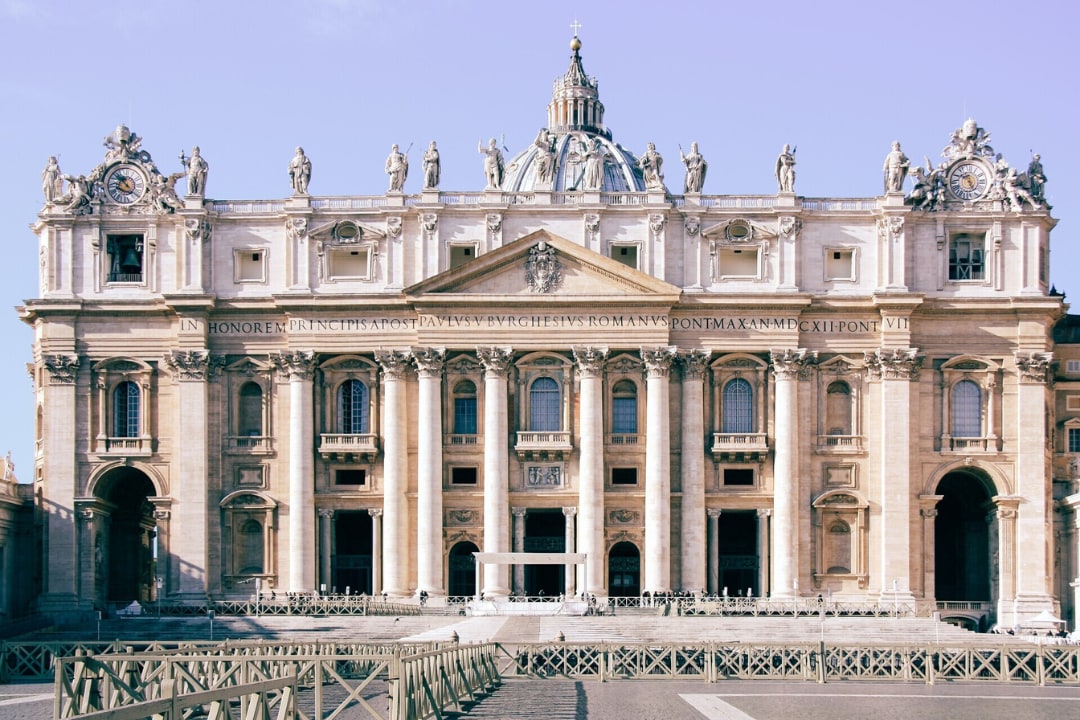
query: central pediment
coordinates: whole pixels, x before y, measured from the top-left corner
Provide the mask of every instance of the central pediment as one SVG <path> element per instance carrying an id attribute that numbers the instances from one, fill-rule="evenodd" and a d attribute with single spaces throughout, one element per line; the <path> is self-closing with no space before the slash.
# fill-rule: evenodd
<path id="1" fill-rule="evenodd" d="M 469 302 L 472 296 L 487 303 L 500 302 L 642 302 L 672 304 L 677 303 L 682 292 L 679 288 L 544 230 L 538 230 L 462 265 L 404 289 L 404 294 L 410 302 Z"/>

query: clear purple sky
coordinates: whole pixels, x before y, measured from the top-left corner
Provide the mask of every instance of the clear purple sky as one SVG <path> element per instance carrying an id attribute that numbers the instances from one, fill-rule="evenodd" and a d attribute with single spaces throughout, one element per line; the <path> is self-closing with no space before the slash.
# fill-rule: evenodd
<path id="1" fill-rule="evenodd" d="M 665 156 L 668 188 L 681 190 L 678 148 L 696 140 L 710 164 L 705 193 L 774 193 L 772 165 L 783 143 L 798 146 L 797 194 L 814 197 L 868 197 L 881 193 L 881 162 L 895 139 L 913 160 L 938 162 L 951 133 L 969 116 L 993 134 L 991 144 L 1014 166 L 1025 169 L 1033 151 L 1041 154 L 1048 178 L 1047 196 L 1060 223 L 1053 234 L 1052 280 L 1060 290 L 1079 295 L 1080 178 L 1076 138 L 1080 105 L 1080 5 L 1062 0 L 950 3 L 925 1 L 715 2 L 692 0 L 600 2 L 484 0 L 128 1 L 0 0 L 0 123 L 7 147 L 0 185 L 0 231 L 7 256 L 0 266 L 0 330 L 7 350 L 0 357 L 0 386 L 6 411 L 0 416 L 0 453 L 11 448 L 20 478 L 31 480 L 33 409 L 25 363 L 30 361 L 31 331 L 17 320 L 13 307 L 38 293 L 35 237 L 28 228 L 42 205 L 40 174 L 49 155 L 59 155 L 64 173 L 86 173 L 103 160 L 102 138 L 123 122 L 139 135 L 163 173 L 180 170 L 176 155 L 198 143 L 210 165 L 207 196 L 217 199 L 279 198 L 290 192 L 286 168 L 295 146 L 302 145 L 313 162 L 313 195 L 381 194 L 388 184 L 382 165 L 392 143 L 413 147 L 408 193 L 420 189 L 419 155 L 432 138 L 440 144 L 444 190 L 480 190 L 484 184 L 476 141 L 501 136 L 512 153 L 527 145 L 545 123 L 552 80 L 568 66 L 571 21 L 579 20 L 585 70 L 599 79 L 606 120 L 616 140 L 639 155 L 651 140 Z"/>

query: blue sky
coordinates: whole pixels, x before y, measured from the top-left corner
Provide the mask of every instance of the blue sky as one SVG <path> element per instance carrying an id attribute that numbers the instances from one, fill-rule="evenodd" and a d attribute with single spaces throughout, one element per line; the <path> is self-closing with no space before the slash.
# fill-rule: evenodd
<path id="1" fill-rule="evenodd" d="M 775 193 L 772 165 L 783 143 L 798 146 L 797 194 L 814 197 L 868 197 L 881 193 L 881 162 L 895 139 L 916 163 L 928 156 L 936 165 L 951 133 L 969 116 L 993 134 L 991 144 L 1014 166 L 1025 169 L 1033 151 L 1041 154 L 1049 181 L 1045 190 L 1059 224 L 1053 234 L 1052 282 L 1079 298 L 1080 176 L 1076 132 L 1080 96 L 1079 5 L 1059 0 L 966 3 L 845 1 L 732 3 L 683 0 L 603 2 L 313 0 L 85 2 L 53 0 L 0 0 L 0 123 L 7 145 L 0 183 L 0 233 L 7 256 L 0 268 L 1 389 L 6 410 L 0 417 L 0 453 L 11 448 L 20 478 L 31 480 L 33 409 L 26 363 L 31 360 L 32 331 L 16 319 L 14 306 L 37 294 L 37 241 L 29 229 L 43 203 L 39 177 L 49 155 L 58 155 L 64 173 L 86 173 L 103 160 L 102 138 L 123 122 L 145 139 L 143 145 L 164 173 L 180 170 L 177 155 L 197 144 L 210 164 L 207 197 L 233 200 L 283 197 L 290 193 L 286 165 L 299 144 L 313 161 L 313 195 L 381 194 L 388 184 L 382 166 L 391 144 L 413 145 L 407 193 L 420 190 L 419 154 L 433 138 L 442 152 L 443 190 L 481 190 L 483 178 L 477 140 L 501 136 L 512 153 L 528 145 L 545 121 L 552 80 L 567 69 L 571 21 L 579 20 L 585 70 L 599 79 L 606 121 L 618 142 L 639 155 L 650 140 L 666 158 L 667 185 L 677 192 L 683 183 L 677 150 L 696 140 L 710 164 L 705 193 Z"/>

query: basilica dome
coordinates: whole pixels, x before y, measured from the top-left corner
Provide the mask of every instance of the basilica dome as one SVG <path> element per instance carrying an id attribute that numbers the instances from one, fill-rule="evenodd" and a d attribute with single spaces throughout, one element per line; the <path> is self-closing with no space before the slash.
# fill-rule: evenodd
<path id="1" fill-rule="evenodd" d="M 548 107 L 548 126 L 540 130 L 533 144 L 513 157 L 507 166 L 502 188 L 506 192 L 554 191 L 558 192 L 588 190 L 606 192 L 633 192 L 646 190 L 642 173 L 633 154 L 612 140 L 611 133 L 603 124 L 604 105 L 599 101 L 598 82 L 584 72 L 580 54 L 581 42 L 575 35 L 571 43 L 572 54 L 569 67 L 565 74 L 554 81 L 552 99 Z M 593 159 L 593 169 L 588 168 L 590 155 Z"/>

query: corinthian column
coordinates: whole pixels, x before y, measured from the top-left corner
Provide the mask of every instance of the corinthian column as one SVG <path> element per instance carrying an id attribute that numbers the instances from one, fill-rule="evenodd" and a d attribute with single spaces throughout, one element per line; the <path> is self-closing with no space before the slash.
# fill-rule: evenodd
<path id="1" fill-rule="evenodd" d="M 679 354 L 682 371 L 681 463 L 682 500 L 681 507 L 681 580 L 683 590 L 697 591 L 707 587 L 706 577 L 706 530 L 704 465 L 705 449 L 703 382 L 709 351 L 695 349 Z M 715 556 L 716 549 L 710 543 L 708 551 L 711 557 Z"/>
<path id="2" fill-rule="evenodd" d="M 477 348 L 478 358 L 485 368 L 484 427 L 484 536 L 483 543 L 485 552 L 509 552 L 508 457 L 507 382 L 512 351 L 509 347 Z M 504 565 L 488 564 L 484 566 L 483 593 L 488 596 L 505 596 L 509 594 L 508 579 L 508 567 Z"/>
<path id="3" fill-rule="evenodd" d="M 669 371 L 677 349 L 673 347 L 641 348 L 641 355 L 646 367 L 646 392 L 647 398 L 645 490 L 645 573 L 644 590 L 654 593 L 670 591 L 670 448 L 669 425 Z"/>
<path id="4" fill-rule="evenodd" d="M 445 351 L 442 347 L 441 348 L 413 349 L 412 354 L 418 369 L 419 381 L 418 411 L 420 424 L 418 436 L 417 538 L 418 592 L 425 591 L 432 596 L 445 594 L 442 570 L 443 545 L 442 538 L 442 444 L 443 436 L 441 396 Z"/>
<path id="5" fill-rule="evenodd" d="M 770 351 L 775 384 L 775 422 L 774 489 L 772 536 L 772 597 L 787 598 L 797 595 L 799 521 L 798 502 L 799 495 L 798 476 L 798 435 L 799 421 L 797 395 L 797 383 L 800 372 L 816 359 L 817 353 L 801 349 Z"/>
<path id="6" fill-rule="evenodd" d="M 604 469 L 603 446 L 603 396 L 602 389 L 603 365 L 608 353 L 607 347 L 573 347 L 580 380 L 580 405 L 579 516 L 578 551 L 588 555 L 588 560 L 580 571 L 582 575 L 581 588 L 591 594 L 606 595 L 604 579 Z M 569 546 L 566 552 L 574 552 Z"/>
<path id="7" fill-rule="evenodd" d="M 289 556 L 288 586 L 291 592 L 309 592 L 314 590 L 316 567 L 315 552 L 316 544 L 315 529 L 314 488 L 312 380 L 315 368 L 314 352 L 298 351 L 274 354 L 270 358 L 271 364 L 289 379 L 289 499 L 288 538 Z"/>
<path id="8" fill-rule="evenodd" d="M 88 609 L 93 598 L 87 598 L 78 585 L 79 570 L 91 562 L 92 554 L 80 557 L 75 524 L 72 520 L 74 512 L 73 499 L 78 496 L 76 481 L 78 476 L 76 446 L 78 432 L 71 421 L 76 415 L 77 404 L 87 390 L 85 386 L 77 389 L 77 380 L 80 361 L 75 354 L 52 354 L 43 356 L 43 386 L 37 389 L 43 394 L 42 443 L 44 470 L 49 481 L 42 484 L 42 528 L 48 539 L 46 546 L 46 571 L 42 579 L 41 608 L 47 610 L 68 610 L 78 606 L 81 600 Z M 103 419 L 98 427 L 104 435 L 108 426 Z"/>
<path id="9" fill-rule="evenodd" d="M 410 563 L 408 532 L 407 470 L 408 466 L 407 446 L 408 426 L 405 380 L 411 358 L 406 353 L 395 351 L 376 352 L 376 358 L 382 369 L 384 396 L 384 422 L 382 442 L 384 455 L 383 478 L 383 592 L 393 596 L 404 596 L 409 593 L 408 574 Z"/>
<path id="10" fill-rule="evenodd" d="M 911 538 L 914 495 L 911 488 L 911 477 L 919 474 L 912 469 L 911 406 L 912 381 L 917 380 L 923 360 L 916 348 L 898 349 L 881 349 L 864 355 L 870 379 L 880 381 L 881 400 L 879 426 L 883 430 L 879 435 L 881 516 L 879 541 L 881 564 L 876 577 L 882 594 L 890 602 L 913 601 L 911 556 L 912 542 Z"/>

